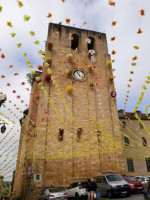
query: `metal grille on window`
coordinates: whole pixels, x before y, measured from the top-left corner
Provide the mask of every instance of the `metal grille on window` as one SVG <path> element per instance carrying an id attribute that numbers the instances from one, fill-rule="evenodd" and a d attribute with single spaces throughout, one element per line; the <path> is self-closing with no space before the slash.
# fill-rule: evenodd
<path id="1" fill-rule="evenodd" d="M 127 158 L 127 164 L 129 173 L 130 172 L 134 172 L 134 170 L 133 159 L 131 158 Z"/>

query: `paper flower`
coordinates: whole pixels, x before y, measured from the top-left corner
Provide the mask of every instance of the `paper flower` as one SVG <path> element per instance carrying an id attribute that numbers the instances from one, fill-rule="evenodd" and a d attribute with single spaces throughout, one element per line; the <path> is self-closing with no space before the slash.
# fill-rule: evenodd
<path id="1" fill-rule="evenodd" d="M 32 69 L 30 73 L 32 74 L 35 74 L 35 71 L 33 70 Z"/>
<path id="2" fill-rule="evenodd" d="M 71 92 L 72 94 L 73 88 L 72 86 L 67 86 L 66 90 L 68 91 L 66 92 L 70 94 Z"/>
<path id="3" fill-rule="evenodd" d="M 22 2 L 18 0 L 17 3 L 18 1 L 18 5 L 20 8 L 23 7 L 23 3 Z"/>
<path id="4" fill-rule="evenodd" d="M 59 36 L 59 32 L 56 32 L 54 35 L 54 37 L 58 37 Z"/>
<path id="5" fill-rule="evenodd" d="M 34 44 L 39 45 L 40 43 L 37 39 L 34 43 Z"/>
<path id="6" fill-rule="evenodd" d="M 106 67 L 111 67 L 112 63 L 111 60 L 108 60 L 106 64 L 108 66 Z"/>
<path id="7" fill-rule="evenodd" d="M 14 90 L 11 92 L 16 93 L 16 91 Z"/>
<path id="8" fill-rule="evenodd" d="M 16 33 L 11 33 L 11 36 L 14 37 L 15 37 Z"/>
<path id="9" fill-rule="evenodd" d="M 48 13 L 47 18 L 51 18 L 52 16 L 52 14 L 50 13 Z"/>
<path id="10" fill-rule="evenodd" d="M 114 26 L 117 24 L 117 21 L 113 21 L 111 25 Z"/>
<path id="11" fill-rule="evenodd" d="M 5 57 L 5 55 L 3 54 L 1 54 L 1 58 L 4 59 Z"/>
<path id="12" fill-rule="evenodd" d="M 25 63 L 30 64 L 30 61 L 28 60 L 25 61 L 27 62 Z"/>
<path id="13" fill-rule="evenodd" d="M 36 68 L 38 68 L 38 70 L 42 70 L 44 68 L 40 65 Z"/>
<path id="14" fill-rule="evenodd" d="M 67 0 L 62 0 L 62 4 L 63 3 Z"/>
<path id="15" fill-rule="evenodd" d="M 140 48 L 137 46 L 133 46 L 134 49 L 138 50 Z"/>
<path id="16" fill-rule="evenodd" d="M 134 56 L 132 59 L 133 61 L 136 60 L 137 60 L 137 56 Z"/>
<path id="17" fill-rule="evenodd" d="M 142 9 L 140 11 L 141 16 L 145 16 L 145 11 L 146 10 Z"/>
<path id="18" fill-rule="evenodd" d="M 71 20 L 69 19 L 71 18 L 66 18 L 66 23 L 69 24 Z"/>
<path id="19" fill-rule="evenodd" d="M 140 27 L 137 32 L 137 34 L 141 34 L 143 32 Z"/>
<path id="20" fill-rule="evenodd" d="M 1 75 L 1 78 L 5 78 L 5 76 L 3 75 Z"/>
<path id="21" fill-rule="evenodd" d="M 20 74 L 18 74 L 18 73 L 14 73 L 15 76 Z"/>
<path id="22" fill-rule="evenodd" d="M 25 57 L 26 57 L 27 53 L 26 52 L 22 55 Z"/>
<path id="23" fill-rule="evenodd" d="M 28 22 L 29 21 L 31 17 L 27 15 L 24 15 L 24 21 Z"/>
<path id="24" fill-rule="evenodd" d="M 19 95 L 15 97 L 18 99 L 20 99 L 20 95 Z"/>
<path id="25" fill-rule="evenodd" d="M 19 43 L 15 45 L 19 48 L 21 48 L 22 44 L 20 43 Z"/>
<path id="26" fill-rule="evenodd" d="M 45 78 L 46 81 L 50 81 L 51 79 L 51 75 L 50 74 L 46 74 L 45 77 Z"/>
<path id="27" fill-rule="evenodd" d="M 39 94 L 35 94 L 34 99 L 37 100 L 39 99 Z"/>
<path id="28" fill-rule="evenodd" d="M 48 74 L 52 74 L 52 70 L 51 69 L 47 69 Z"/>
<path id="29" fill-rule="evenodd" d="M 35 36 L 35 32 L 33 31 L 31 31 L 29 32 L 31 36 Z"/>
<path id="30" fill-rule="evenodd" d="M 146 90 L 147 89 L 145 85 L 144 86 L 143 84 L 142 89 Z"/>
<path id="31" fill-rule="evenodd" d="M 13 27 L 10 21 L 8 21 L 7 23 L 7 27 L 8 26 L 12 28 Z"/>
<path id="32" fill-rule="evenodd" d="M 112 41 L 114 41 L 116 39 L 115 36 L 110 39 Z"/>
<path id="33" fill-rule="evenodd" d="M 116 51 L 113 50 L 111 54 L 114 55 L 116 54 Z"/>
<path id="34" fill-rule="evenodd" d="M 21 85 L 25 85 L 25 82 L 22 82 Z"/>
<path id="35" fill-rule="evenodd" d="M 88 23 L 85 21 L 84 20 L 83 25 L 86 25 Z"/>
<path id="36" fill-rule="evenodd" d="M 129 84 L 126 86 L 130 88 L 132 86 Z"/>
<path id="37" fill-rule="evenodd" d="M 7 86 L 11 86 L 11 84 L 9 83 L 7 83 Z"/>
<path id="38" fill-rule="evenodd" d="M 115 2 L 110 0 L 109 1 L 109 5 L 111 6 L 115 6 Z"/>
<path id="39" fill-rule="evenodd" d="M 0 6 L 0 12 L 2 12 L 2 6 Z"/>
<path id="40" fill-rule="evenodd" d="M 132 82 L 132 79 L 129 79 L 129 82 Z"/>
<path id="41" fill-rule="evenodd" d="M 135 66 L 137 64 L 135 63 L 131 63 L 132 66 Z"/>
<path id="42" fill-rule="evenodd" d="M 45 52 L 41 50 L 38 51 L 38 52 L 40 55 L 45 54 Z"/>
<path id="43" fill-rule="evenodd" d="M 134 72 L 132 71 L 130 71 L 130 74 L 134 74 Z"/>
<path id="44" fill-rule="evenodd" d="M 77 48 L 73 51 L 76 53 L 78 53 L 78 48 Z"/>
<path id="45" fill-rule="evenodd" d="M 29 63 L 28 68 L 33 68 L 33 66 L 34 65 L 30 64 Z"/>

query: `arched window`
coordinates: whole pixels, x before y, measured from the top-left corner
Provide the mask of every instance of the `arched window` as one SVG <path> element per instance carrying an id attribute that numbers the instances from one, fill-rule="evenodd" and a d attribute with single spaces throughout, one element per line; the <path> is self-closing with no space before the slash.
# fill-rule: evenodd
<path id="1" fill-rule="evenodd" d="M 122 121 L 122 125 L 124 129 L 126 126 L 126 122 L 124 121 Z"/>
<path id="2" fill-rule="evenodd" d="M 129 146 L 129 138 L 125 136 L 124 135 L 125 146 Z"/>
<path id="3" fill-rule="evenodd" d="M 78 48 L 79 42 L 79 35 L 75 34 L 72 34 L 72 38 L 73 38 L 71 41 L 71 49 L 76 50 L 74 49 Z"/>
<path id="4" fill-rule="evenodd" d="M 87 45 L 88 51 L 95 48 L 95 39 L 92 37 L 88 37 L 89 41 L 88 39 Z"/>
<path id="5" fill-rule="evenodd" d="M 146 137 L 142 137 L 143 142 L 143 146 L 147 146 L 147 142 L 145 138 Z"/>

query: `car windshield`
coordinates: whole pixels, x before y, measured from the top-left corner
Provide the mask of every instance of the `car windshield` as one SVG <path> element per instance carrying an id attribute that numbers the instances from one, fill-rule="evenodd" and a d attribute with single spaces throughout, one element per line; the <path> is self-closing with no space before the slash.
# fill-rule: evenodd
<path id="1" fill-rule="evenodd" d="M 149 181 L 150 179 L 150 177 L 146 177 L 146 181 Z"/>
<path id="2" fill-rule="evenodd" d="M 49 191 L 51 193 L 64 191 L 67 189 L 65 188 L 61 187 L 63 188 L 50 188 Z"/>
<path id="3" fill-rule="evenodd" d="M 135 177 L 124 177 L 125 180 L 129 182 L 136 181 L 137 181 L 137 178 Z"/>
<path id="4" fill-rule="evenodd" d="M 108 181 L 108 182 L 119 181 L 124 180 L 121 175 L 117 174 L 112 174 L 114 175 L 107 175 L 106 177 Z"/>

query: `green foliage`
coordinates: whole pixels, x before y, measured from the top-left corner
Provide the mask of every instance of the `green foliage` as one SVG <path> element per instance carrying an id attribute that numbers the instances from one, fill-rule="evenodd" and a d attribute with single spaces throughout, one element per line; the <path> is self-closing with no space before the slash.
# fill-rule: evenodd
<path id="1" fill-rule="evenodd" d="M 33 85 L 33 84 L 36 79 L 36 76 L 38 75 L 29 73 L 27 74 L 26 75 L 27 81 L 32 87 Z"/>

